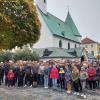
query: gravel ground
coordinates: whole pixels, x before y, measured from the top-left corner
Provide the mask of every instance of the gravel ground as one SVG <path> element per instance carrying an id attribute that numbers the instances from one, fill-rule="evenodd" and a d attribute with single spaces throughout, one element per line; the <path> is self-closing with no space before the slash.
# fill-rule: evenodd
<path id="1" fill-rule="evenodd" d="M 61 91 L 49 89 L 44 89 L 43 87 L 33 88 L 28 88 L 30 87 L 24 88 L 19 89 L 15 87 L 13 87 L 9 88 L 5 86 L 0 86 L 0 100 L 100 100 L 100 90 L 93 91 L 87 90 L 86 93 L 87 97 L 88 98 L 84 99 L 80 96 L 77 96 L 73 94 L 68 95 L 66 92 L 67 91 Z"/>

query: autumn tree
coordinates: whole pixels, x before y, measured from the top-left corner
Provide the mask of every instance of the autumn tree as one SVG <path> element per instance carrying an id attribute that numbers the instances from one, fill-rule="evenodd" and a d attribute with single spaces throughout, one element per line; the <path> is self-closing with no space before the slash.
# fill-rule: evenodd
<path id="1" fill-rule="evenodd" d="M 40 34 L 40 30 L 41 26 L 38 18 L 38 13 L 37 15 L 36 9 L 34 5 L 34 1 L 32 0 L 0 0 L 0 49 L 11 49 L 15 47 L 15 46 L 22 47 L 24 45 L 28 44 L 28 43 L 32 45 L 33 43 L 37 42 L 38 38 L 39 40 Z"/>
<path id="2" fill-rule="evenodd" d="M 97 59 L 100 60 L 100 55 L 99 56 L 98 54 Z"/>

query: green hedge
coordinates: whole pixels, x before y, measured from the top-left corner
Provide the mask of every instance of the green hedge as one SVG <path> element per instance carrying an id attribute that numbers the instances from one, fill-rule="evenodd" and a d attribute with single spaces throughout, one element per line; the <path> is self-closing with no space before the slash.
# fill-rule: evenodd
<path id="1" fill-rule="evenodd" d="M 0 52 L 0 62 L 2 62 L 11 60 L 15 61 L 22 60 L 26 61 L 24 60 L 39 60 L 39 55 L 35 52 L 33 52 L 29 50 L 24 50 L 16 53 L 6 52 Z"/>

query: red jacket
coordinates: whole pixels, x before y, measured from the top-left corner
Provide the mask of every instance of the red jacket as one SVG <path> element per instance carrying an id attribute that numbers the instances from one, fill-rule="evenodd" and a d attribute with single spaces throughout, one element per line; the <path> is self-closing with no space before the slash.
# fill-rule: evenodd
<path id="1" fill-rule="evenodd" d="M 15 75 L 14 72 L 8 72 L 7 77 L 8 80 L 13 80 Z"/>
<path id="2" fill-rule="evenodd" d="M 54 69 L 54 66 L 51 70 L 50 74 L 50 78 L 54 78 L 57 79 L 59 78 L 59 72 L 57 68 L 55 67 Z"/>
<path id="3" fill-rule="evenodd" d="M 87 69 L 89 70 L 87 71 L 88 75 L 88 80 L 93 80 L 93 77 L 97 76 L 96 75 L 96 69 L 91 67 Z"/>

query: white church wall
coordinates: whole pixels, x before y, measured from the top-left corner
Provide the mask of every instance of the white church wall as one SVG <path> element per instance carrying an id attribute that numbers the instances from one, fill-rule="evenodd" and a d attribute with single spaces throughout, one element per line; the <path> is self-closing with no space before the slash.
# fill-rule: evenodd
<path id="1" fill-rule="evenodd" d="M 37 10 L 39 15 L 39 19 L 41 23 L 41 33 L 39 41 L 35 44 L 34 44 L 33 48 L 43 48 L 52 47 L 53 45 L 53 36 L 51 32 L 48 28 L 48 27 L 45 22 L 43 18 L 38 10 L 37 8 Z"/>
<path id="2" fill-rule="evenodd" d="M 62 43 L 62 48 L 66 48 L 68 43 L 66 40 L 60 37 L 54 36 L 53 39 L 53 47 L 58 47 L 59 49 L 59 42 L 61 39 Z"/>
<path id="3" fill-rule="evenodd" d="M 53 39 L 53 47 L 58 47 L 59 49 L 59 42 L 61 39 L 62 43 L 62 48 L 64 48 L 68 49 L 68 43 L 70 43 L 70 48 L 75 48 L 75 43 L 77 48 L 78 46 L 79 48 L 79 44 L 66 39 L 60 37 L 54 36 Z"/>

